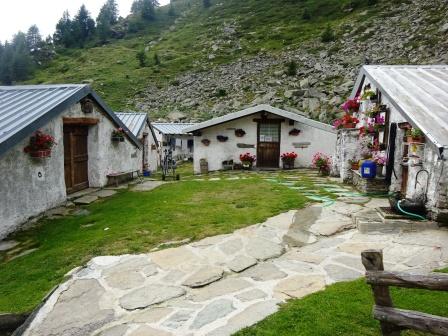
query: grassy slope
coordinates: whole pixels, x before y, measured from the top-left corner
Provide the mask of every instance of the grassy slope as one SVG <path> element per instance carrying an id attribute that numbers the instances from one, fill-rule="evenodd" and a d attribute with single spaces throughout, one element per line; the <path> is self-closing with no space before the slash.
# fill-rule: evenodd
<path id="1" fill-rule="evenodd" d="M 178 75 L 190 70 L 199 71 L 210 68 L 218 64 L 229 62 L 246 55 L 252 55 L 264 50 L 274 52 L 289 46 L 297 47 L 305 41 L 319 36 L 326 25 L 339 23 L 345 20 L 352 20 L 354 15 L 341 10 L 342 5 L 350 0 L 281 0 L 277 1 L 265 0 L 225 0 L 205 11 L 200 5 L 203 1 L 193 0 L 190 7 L 186 6 L 187 0 L 175 1 L 177 13 L 185 13 L 186 17 L 180 21 L 172 32 L 168 29 L 175 20 L 166 14 L 166 8 L 161 8 L 158 21 L 150 25 L 144 34 L 120 40 L 104 46 L 83 50 L 75 50 L 59 56 L 45 69 L 38 71 L 31 83 L 40 83 L 81 82 L 85 80 L 93 80 L 93 86 L 114 109 L 132 108 L 127 101 L 137 95 L 150 84 L 165 86 Z M 221 49 L 211 62 L 207 57 L 211 50 L 212 41 L 228 39 L 222 35 L 222 26 L 235 23 L 237 27 L 237 36 L 241 45 L 241 51 L 233 47 Z M 160 35 L 164 39 L 147 52 L 149 64 L 146 68 L 139 68 L 135 56 L 136 52 L 142 49 L 151 41 L 156 40 Z M 309 9 L 312 18 L 309 22 L 301 19 L 305 7 Z M 153 56 L 157 52 L 163 64 L 159 66 L 154 65 Z"/>
<path id="2" fill-rule="evenodd" d="M 370 287 L 362 279 L 351 282 L 338 283 L 329 287 L 324 291 L 310 295 L 300 300 L 293 300 L 284 305 L 279 312 L 267 318 L 256 325 L 245 329 L 237 333 L 236 336 L 279 336 L 288 335 L 313 336 L 317 335 L 324 336 L 344 335 L 349 336 L 361 335 L 366 336 L 377 336 L 381 335 L 378 322 L 373 319 L 371 313 L 374 304 Z M 392 288 L 392 295 L 396 308 L 415 310 L 437 315 L 448 316 L 448 292 L 442 292 L 396 288 Z M 422 333 L 408 332 L 405 335 L 423 335 Z"/>
<path id="3" fill-rule="evenodd" d="M 306 200 L 292 190 L 254 178 L 240 181 L 192 182 L 183 182 L 166 185 L 147 193 L 122 192 L 103 202 L 98 202 L 86 208 L 92 213 L 83 217 L 70 216 L 62 219 L 42 221 L 38 227 L 18 234 L 12 238 L 21 241 L 31 240 L 40 249 L 30 254 L 0 265 L 0 312 L 22 312 L 31 310 L 53 286 L 59 283 L 70 269 L 83 264 L 93 256 L 104 255 L 147 252 L 162 242 L 187 238 L 198 239 L 208 236 L 231 232 L 240 227 L 259 222 L 282 211 L 302 207 Z"/>

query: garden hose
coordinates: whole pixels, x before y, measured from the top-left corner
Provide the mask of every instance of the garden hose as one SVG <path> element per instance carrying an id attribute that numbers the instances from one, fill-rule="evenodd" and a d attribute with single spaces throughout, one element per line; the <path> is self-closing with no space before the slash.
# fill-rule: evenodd
<path id="1" fill-rule="evenodd" d="M 401 208 L 400 203 L 404 200 L 399 200 L 397 203 L 397 208 L 404 214 L 411 217 L 421 220 L 426 220 L 426 218 L 420 215 L 412 213 L 406 211 Z"/>

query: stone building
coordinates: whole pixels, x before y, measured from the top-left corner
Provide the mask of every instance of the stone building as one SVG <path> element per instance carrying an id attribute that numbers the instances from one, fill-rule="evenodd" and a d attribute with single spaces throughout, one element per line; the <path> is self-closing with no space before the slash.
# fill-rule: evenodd
<path id="1" fill-rule="evenodd" d="M 362 137 L 358 136 L 361 128 L 367 129 L 372 122 L 372 111 L 380 111 L 377 115 L 384 121 L 384 125 L 379 132 L 367 135 L 380 146 L 387 159 L 384 181 L 387 190 L 394 193 L 400 192 L 403 198 L 425 204 L 431 218 L 446 222 L 448 218 L 448 203 L 447 199 L 448 183 L 448 170 L 445 163 L 448 153 L 448 65 L 394 66 L 386 66 L 368 65 L 362 67 L 350 97 L 354 99 L 360 99 L 360 109 L 355 115 L 360 121 L 355 129 L 343 129 L 338 131 L 337 146 L 333 162 L 333 172 L 346 182 L 357 179 L 357 172 L 351 170 L 349 160 L 356 160 L 360 159 Z M 375 93 L 374 99 L 363 99 L 367 90 Z M 409 135 L 419 133 L 424 136 L 413 138 Z"/>
<path id="2" fill-rule="evenodd" d="M 157 171 L 160 163 L 159 150 L 159 144 L 153 127 L 146 113 L 129 112 L 125 113 L 115 113 L 132 133 L 135 137 L 139 139 L 142 144 L 142 150 L 140 150 L 142 166 L 142 171 L 149 171 L 153 172 Z"/>
<path id="3" fill-rule="evenodd" d="M 259 105 L 247 109 L 232 113 L 200 123 L 185 129 L 185 131 L 194 135 L 194 173 L 200 173 L 200 160 L 205 159 L 208 163 L 208 170 L 213 171 L 223 169 L 223 162 L 233 161 L 235 164 L 240 162 L 239 154 L 248 153 L 256 156 L 256 168 L 280 168 L 281 153 L 292 152 L 298 153 L 298 157 L 295 161 L 295 167 L 310 167 L 313 155 L 317 152 L 333 154 L 336 141 L 336 133 L 331 126 L 305 117 L 301 115 L 283 110 L 267 105 Z"/>
<path id="4" fill-rule="evenodd" d="M 160 149 L 160 155 L 163 156 L 166 149 L 172 149 L 172 154 L 174 159 L 178 160 L 191 159 L 193 156 L 194 147 L 193 144 L 193 136 L 184 132 L 184 129 L 194 125 L 193 123 L 163 123 L 157 122 L 153 124 Z"/>
<path id="5" fill-rule="evenodd" d="M 0 87 L 0 170 L 2 177 L 0 181 L 0 239 L 16 229 L 28 219 L 65 202 L 68 194 L 90 187 L 102 187 L 108 184 L 108 175 L 128 171 L 136 171 L 141 169 L 140 142 L 90 87 L 86 85 L 28 85 L 22 86 Z M 41 136 L 50 137 L 56 142 L 50 150 L 37 150 Z M 118 142 L 112 141 L 112 132 L 121 132 L 122 136 Z"/>

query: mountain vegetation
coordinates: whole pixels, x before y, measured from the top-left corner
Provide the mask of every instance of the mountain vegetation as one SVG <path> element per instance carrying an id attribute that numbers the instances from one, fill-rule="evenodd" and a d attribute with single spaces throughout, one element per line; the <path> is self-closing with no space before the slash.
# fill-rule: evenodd
<path id="1" fill-rule="evenodd" d="M 359 67 L 366 62 L 388 64 L 444 63 L 448 61 L 447 29 L 448 15 L 447 3 L 442 0 L 282 0 L 275 1 L 267 0 L 173 0 L 165 7 L 152 0 L 138 0 L 133 3 L 131 14 L 125 18 L 118 17 L 115 0 L 107 0 L 94 23 L 84 6 L 72 19 L 65 12 L 52 39 L 48 39 L 49 59 L 38 64 L 32 55 L 25 57 L 31 73 L 10 76 L 7 84 L 18 82 L 35 83 L 89 83 L 115 110 L 139 110 L 147 112 L 154 118 L 169 119 L 171 114 L 183 114 L 185 119 L 200 120 L 227 113 L 246 106 L 258 103 L 267 103 L 324 121 L 331 120 L 337 112 L 337 107 L 350 90 Z M 12 48 L 13 40 L 7 47 Z"/>

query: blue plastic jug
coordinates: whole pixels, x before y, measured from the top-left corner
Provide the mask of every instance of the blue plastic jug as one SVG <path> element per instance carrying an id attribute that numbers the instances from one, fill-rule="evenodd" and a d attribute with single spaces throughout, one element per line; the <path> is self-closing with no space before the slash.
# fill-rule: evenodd
<path id="1" fill-rule="evenodd" d="M 368 160 L 367 160 L 363 162 L 361 166 L 361 176 L 364 178 L 374 178 L 376 175 L 376 163 L 372 161 Z"/>

